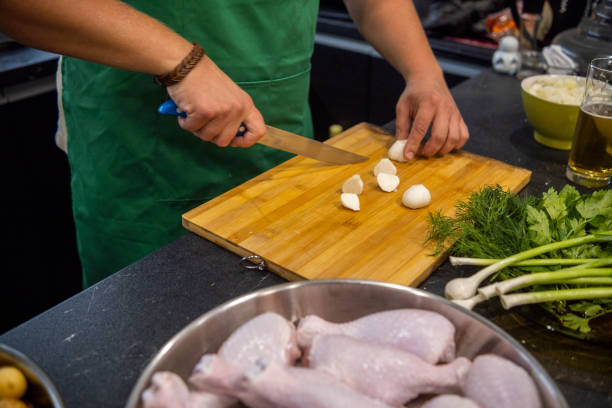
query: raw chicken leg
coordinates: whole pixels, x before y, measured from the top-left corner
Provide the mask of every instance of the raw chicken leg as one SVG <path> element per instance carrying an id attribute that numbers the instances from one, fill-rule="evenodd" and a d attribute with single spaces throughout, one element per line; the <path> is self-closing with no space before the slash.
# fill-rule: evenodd
<path id="1" fill-rule="evenodd" d="M 222 396 L 203 392 L 190 392 L 187 386 L 177 374 L 166 371 L 154 373 L 151 381 L 152 385 L 142 393 L 143 406 L 146 408 L 224 408 L 229 407 L 235 403 L 235 399 L 226 396 Z"/>
<path id="2" fill-rule="evenodd" d="M 392 347 L 372 344 L 343 335 L 322 335 L 315 338 L 306 359 L 309 367 L 326 372 L 358 391 L 393 406 L 399 406 L 415 398 L 420 394 L 431 394 L 459 392 L 461 383 L 471 364 L 468 359 L 461 357 L 448 364 L 434 365 L 426 362 L 412 353 L 405 352 Z"/>
<path id="3" fill-rule="evenodd" d="M 458 395 L 447 394 L 445 395 L 441 395 L 433 398 L 423 405 L 421 408 L 480 408 L 478 404 L 472 400 Z"/>
<path id="4" fill-rule="evenodd" d="M 475 358 L 467 374 L 463 387 L 464 395 L 475 401 L 484 408 L 508 408 L 512 407 L 531 408 L 540 408 L 541 404 L 535 383 L 525 370 L 511 361 L 493 354 L 484 354 Z"/>
<path id="5" fill-rule="evenodd" d="M 146 408 L 188 408 L 189 391 L 186 385 L 179 376 L 171 372 L 164 371 L 153 374 L 151 381 L 151 386 L 144 391 L 142 395 L 143 406 Z"/>
<path id="6" fill-rule="evenodd" d="M 252 408 L 268 408 L 272 407 L 295 408 L 390 408 L 382 402 L 370 398 L 358 392 L 331 376 L 321 371 L 306 368 L 289 366 L 282 366 L 277 363 L 266 364 L 260 361 L 243 375 L 245 380 L 240 398 L 247 405 Z"/>
<path id="7" fill-rule="evenodd" d="M 250 367 L 259 359 L 284 365 L 293 365 L 301 353 L 297 345 L 295 326 L 283 317 L 275 313 L 268 312 L 257 316 L 235 330 L 221 346 L 217 354 L 205 354 L 196 366 L 192 375 L 188 381 L 199 389 L 214 392 L 230 392 L 245 370 Z"/>
<path id="8" fill-rule="evenodd" d="M 189 395 L 188 408 L 223 408 L 234 407 L 236 403 L 235 399 L 231 397 L 222 395 L 217 395 L 212 393 L 195 391 L 191 391 Z"/>
<path id="9" fill-rule="evenodd" d="M 400 309 L 370 314 L 350 322 L 344 323 L 333 323 L 312 315 L 304 317 L 298 325 L 297 334 L 299 346 L 307 349 L 312 342 L 314 337 L 321 334 L 342 334 L 372 343 L 391 346 L 413 353 L 429 363 L 446 362 L 452 361 L 455 356 L 455 328 L 451 322 L 443 316 L 435 312 L 418 309 Z"/>
<path id="10" fill-rule="evenodd" d="M 200 360 L 195 367 L 189 381 L 192 384 L 199 390 L 222 393 L 232 395 L 243 379 L 243 370 L 232 365 L 217 354 L 205 354 Z"/>
<path id="11" fill-rule="evenodd" d="M 145 408 L 195 408 L 199 407 L 218 408 L 231 406 L 237 402 L 235 398 L 219 395 L 222 388 L 233 388 L 232 382 L 240 378 L 244 369 L 250 366 L 261 356 L 271 361 L 277 361 L 282 364 L 293 364 L 301 353 L 297 345 L 295 325 L 276 313 L 263 313 L 250 320 L 234 331 L 222 345 L 219 350 L 219 358 L 211 354 L 204 355 L 196 367 L 190 381 L 202 390 L 211 392 L 190 392 L 179 376 L 169 372 L 159 372 L 153 375 L 151 387 L 144 392 L 142 397 Z M 208 380 L 215 380 L 215 384 L 207 384 Z M 209 375 L 211 371 L 215 371 L 214 376 Z"/>
<path id="12" fill-rule="evenodd" d="M 297 344 L 295 325 L 280 315 L 272 312 L 268 312 L 259 315 L 243 324 L 231 334 L 219 349 L 218 354 L 232 365 L 243 369 L 254 364 L 257 359 L 263 356 L 266 361 L 277 361 L 284 364 L 292 365 L 301 354 Z"/>

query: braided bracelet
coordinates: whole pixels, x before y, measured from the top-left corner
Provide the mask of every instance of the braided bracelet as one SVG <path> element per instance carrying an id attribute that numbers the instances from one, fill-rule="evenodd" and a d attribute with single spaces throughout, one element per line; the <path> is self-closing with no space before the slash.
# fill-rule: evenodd
<path id="1" fill-rule="evenodd" d="M 171 71 L 165 74 L 154 76 L 153 80 L 158 85 L 166 87 L 176 84 L 183 80 L 201 59 L 205 53 L 203 48 L 198 43 L 194 42 L 193 47 L 189 54 Z"/>

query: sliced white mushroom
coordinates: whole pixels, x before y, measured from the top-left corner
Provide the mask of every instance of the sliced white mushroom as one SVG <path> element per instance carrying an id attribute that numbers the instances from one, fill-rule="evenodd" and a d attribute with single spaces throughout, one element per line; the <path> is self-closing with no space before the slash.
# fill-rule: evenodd
<path id="1" fill-rule="evenodd" d="M 357 194 L 353 193 L 342 193 L 341 196 L 341 202 L 343 206 L 354 211 L 359 211 L 360 209 L 360 204 L 359 199 Z"/>
<path id="2" fill-rule="evenodd" d="M 430 204 L 431 200 L 431 195 L 429 191 L 425 186 L 421 184 L 417 184 L 410 187 L 405 191 L 402 198 L 402 202 L 405 206 L 409 208 L 414 209 L 425 207 Z"/>
<path id="3" fill-rule="evenodd" d="M 400 181 L 399 177 L 395 175 L 386 173 L 379 173 L 377 176 L 377 181 L 379 186 L 383 191 L 388 192 L 396 191 Z"/>
<path id="4" fill-rule="evenodd" d="M 389 149 L 388 152 L 388 157 L 392 160 L 399 162 L 405 162 L 407 161 L 404 156 L 403 152 L 407 142 L 407 140 L 403 139 L 405 140 L 396 140 Z"/>
<path id="5" fill-rule="evenodd" d="M 377 176 L 381 173 L 385 173 L 395 175 L 397 174 L 397 170 L 395 166 L 388 158 L 384 158 L 379 161 L 377 165 L 375 166 L 373 171 L 375 176 Z"/>
<path id="6" fill-rule="evenodd" d="M 361 178 L 357 173 L 345 181 L 342 187 L 342 193 L 348 193 L 361 194 L 363 190 L 363 182 Z"/>

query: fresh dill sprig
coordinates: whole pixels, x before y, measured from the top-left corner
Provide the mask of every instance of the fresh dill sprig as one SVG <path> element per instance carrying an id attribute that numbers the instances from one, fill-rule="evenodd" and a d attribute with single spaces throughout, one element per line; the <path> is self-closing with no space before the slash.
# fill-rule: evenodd
<path id="1" fill-rule="evenodd" d="M 522 198 L 504 190 L 500 185 L 486 186 L 480 191 L 471 194 L 467 201 L 456 202 L 456 217 L 443 216 L 440 212 L 429 214 L 429 231 L 427 240 L 435 243 L 435 254 L 440 254 L 452 245 L 451 253 L 455 256 L 468 256 L 478 258 L 503 258 L 529 248 L 529 239 L 526 221 L 527 205 L 535 203 L 533 197 Z"/>
<path id="2" fill-rule="evenodd" d="M 602 190 L 589 194 L 580 194 L 572 185 L 567 185 L 557 193 L 552 187 L 539 198 L 534 196 L 518 197 L 497 185 L 484 187 L 481 191 L 471 194 L 468 200 L 455 204 L 455 217 L 445 216 L 439 211 L 430 215 L 428 240 L 436 244 L 435 254 L 449 251 L 454 258 L 461 258 L 461 263 L 487 266 L 469 278 L 458 278 L 448 283 L 445 291 L 451 298 L 469 308 L 493 296 L 499 295 L 503 305 L 508 308 L 523 304 L 537 303 L 566 327 L 584 332 L 591 331 L 589 324 L 592 319 L 612 312 L 612 278 L 607 270 L 593 263 L 609 262 L 612 257 L 612 190 Z M 481 288 L 477 287 L 485 278 L 494 283 Z M 468 297 L 478 289 L 478 296 Z M 598 269 L 585 269 L 590 264 Z M 536 284 L 546 278 L 548 283 Z M 571 270 L 583 270 L 579 274 Z M 578 266 L 567 268 L 571 263 Z M 577 262 L 580 258 L 587 262 Z M 517 293 L 505 293 L 509 290 Z"/>

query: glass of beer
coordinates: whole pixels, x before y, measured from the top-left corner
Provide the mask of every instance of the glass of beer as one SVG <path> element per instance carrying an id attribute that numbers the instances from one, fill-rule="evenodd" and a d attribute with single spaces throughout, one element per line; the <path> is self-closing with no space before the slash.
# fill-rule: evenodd
<path id="1" fill-rule="evenodd" d="M 566 170 L 566 175 L 569 180 L 577 184 L 592 188 L 603 187 L 612 183 L 612 57 L 593 59 L 589 66 L 586 78 L 585 94 L 581 104 L 568 164 Z"/>

